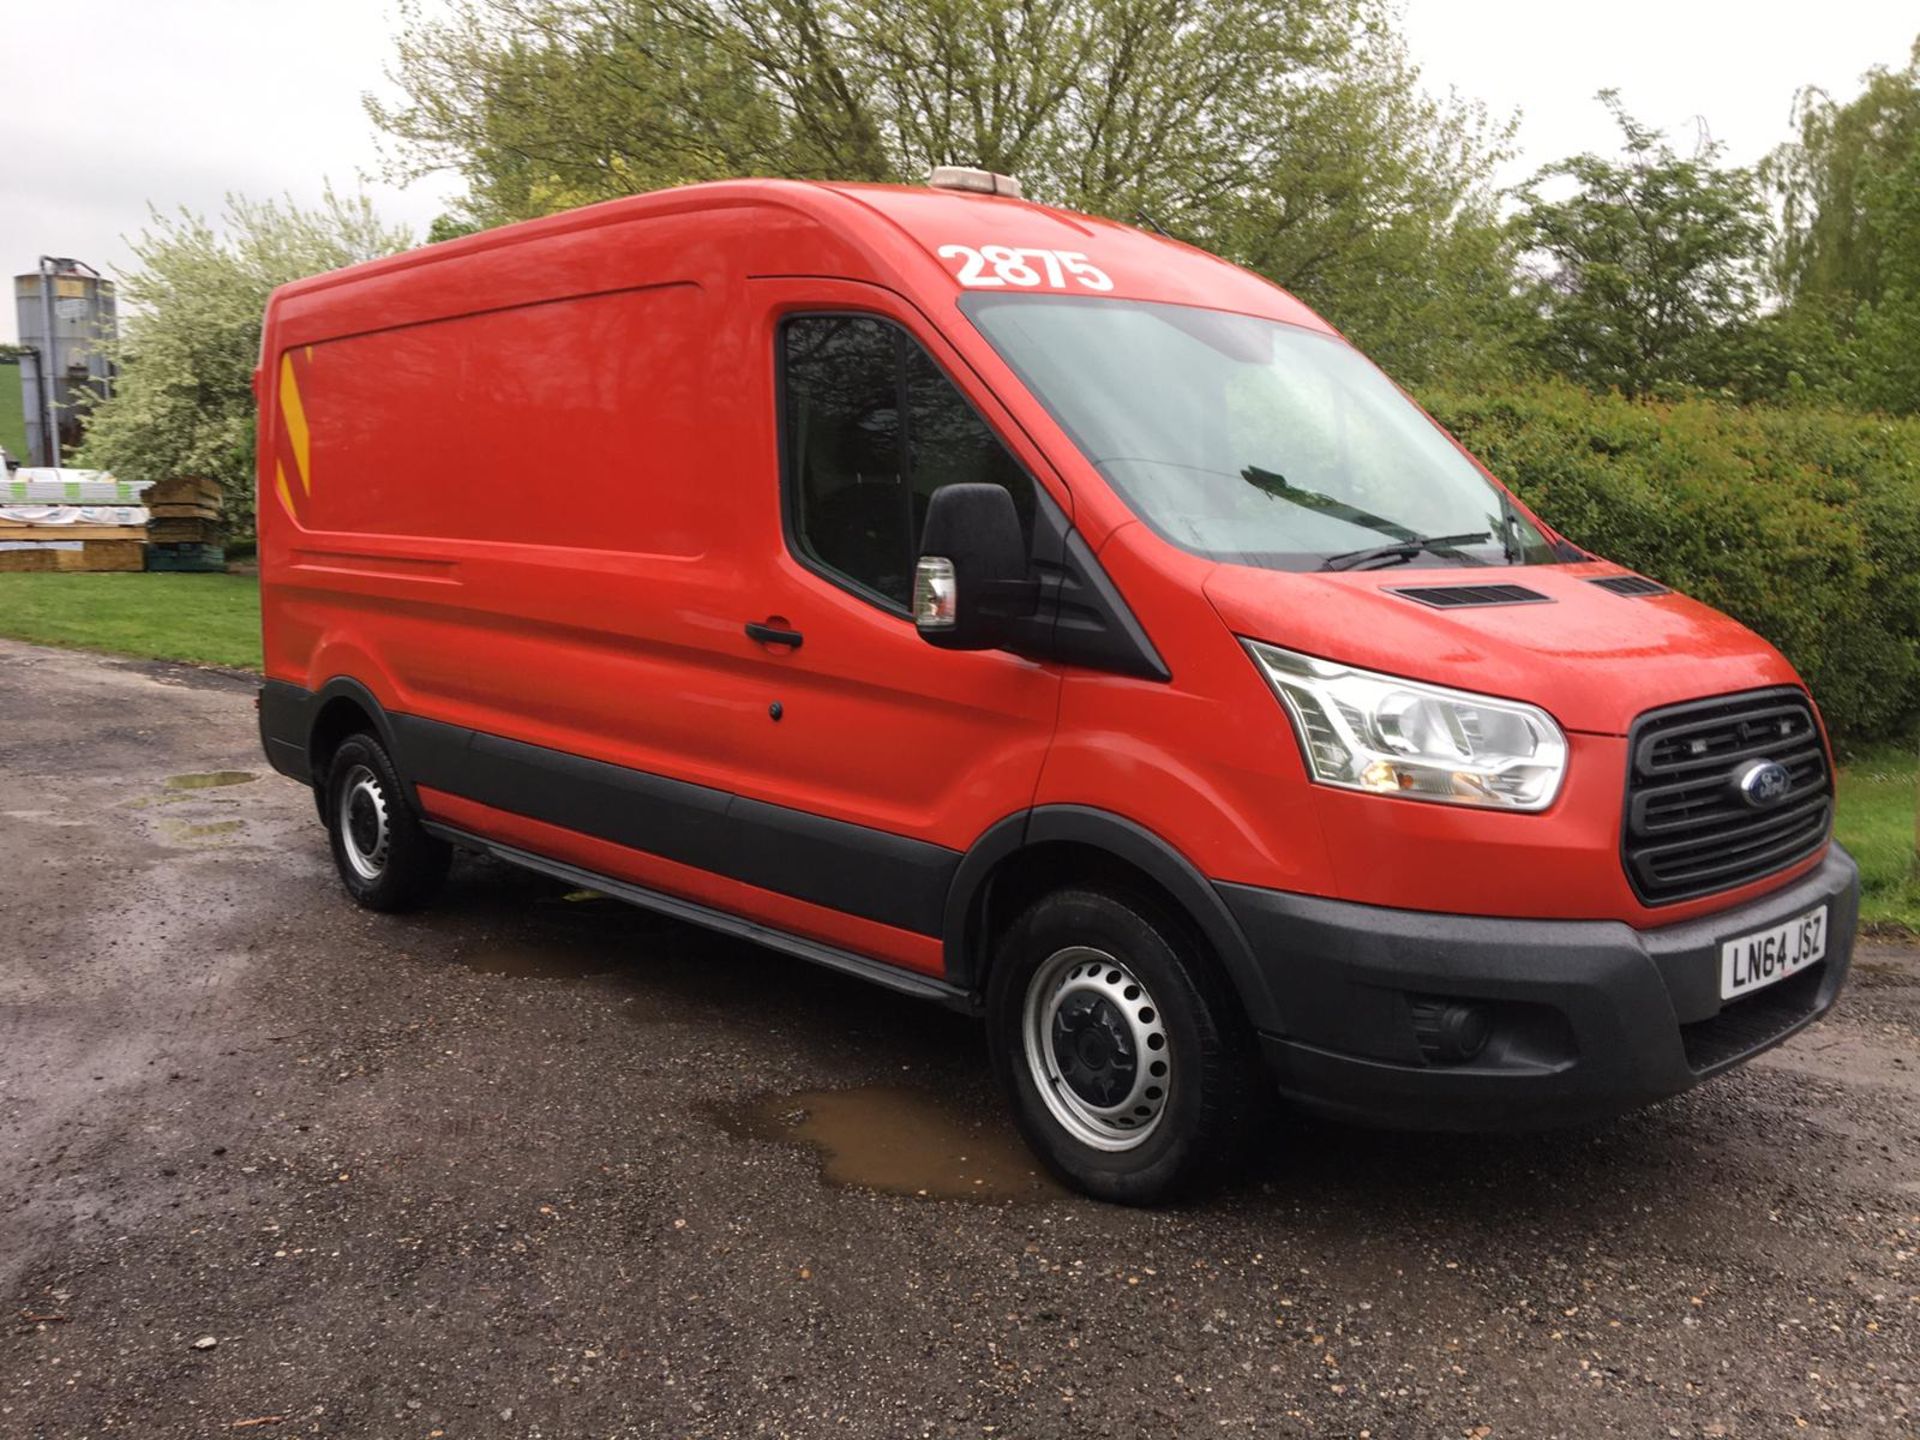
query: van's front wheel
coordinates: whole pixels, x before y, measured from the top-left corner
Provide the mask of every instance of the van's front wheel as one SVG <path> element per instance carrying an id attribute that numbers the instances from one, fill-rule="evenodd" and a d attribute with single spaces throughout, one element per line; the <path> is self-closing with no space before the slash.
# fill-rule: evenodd
<path id="1" fill-rule="evenodd" d="M 391 760 L 375 738 L 364 734 L 348 738 L 334 754 L 323 795 L 323 808 L 336 867 L 347 891 L 359 904 L 376 911 L 393 912 L 416 908 L 431 898 L 446 878 L 451 861 L 452 847 L 424 831 L 411 810 Z"/>
<path id="2" fill-rule="evenodd" d="M 1028 1143 L 1061 1179 L 1098 1199 L 1149 1205 L 1192 1191 L 1220 1177 L 1241 1154 L 1259 1089 L 1242 1021 L 1229 989 L 1174 928 L 1125 898 L 1090 890 L 1067 890 L 1046 896 L 1007 931 L 992 969 L 988 997 L 990 1043 L 994 1063 Z"/>

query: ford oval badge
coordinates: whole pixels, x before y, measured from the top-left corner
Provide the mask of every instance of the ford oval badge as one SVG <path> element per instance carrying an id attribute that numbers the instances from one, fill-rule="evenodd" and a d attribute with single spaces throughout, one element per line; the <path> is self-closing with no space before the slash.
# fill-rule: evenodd
<path id="1" fill-rule="evenodd" d="M 1793 787 L 1792 777 L 1789 771 L 1779 763 L 1765 759 L 1758 759 L 1741 768 L 1734 776 L 1734 785 L 1745 804 L 1754 809 L 1767 809 L 1779 804 L 1788 797 Z"/>

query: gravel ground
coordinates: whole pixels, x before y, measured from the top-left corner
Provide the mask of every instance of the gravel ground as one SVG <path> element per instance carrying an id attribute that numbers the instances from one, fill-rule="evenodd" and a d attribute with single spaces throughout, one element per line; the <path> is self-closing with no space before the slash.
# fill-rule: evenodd
<path id="1" fill-rule="evenodd" d="M 398 920 L 357 912 L 337 889 L 308 794 L 263 767 L 248 684 L 215 674 L 0 645 L 0 1436 L 1009 1436 L 1727 1436 L 1920 1434 L 1920 955 L 1867 946 L 1835 1016 L 1722 1083 L 1602 1128 L 1518 1139 L 1414 1138 L 1279 1121 L 1258 1174 L 1208 1204 L 1150 1214 L 1064 1196 L 1033 1173 L 985 1080 L 982 1036 L 967 1021 L 761 951 L 469 860 L 432 913 Z"/>

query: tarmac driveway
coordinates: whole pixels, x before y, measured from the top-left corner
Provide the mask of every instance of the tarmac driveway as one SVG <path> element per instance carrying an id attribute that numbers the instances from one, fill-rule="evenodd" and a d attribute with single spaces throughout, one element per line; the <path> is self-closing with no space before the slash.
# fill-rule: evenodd
<path id="1" fill-rule="evenodd" d="M 1603 1128 L 1519 1139 L 1415 1138 L 1281 1122 L 1258 1175 L 1202 1207 L 1141 1214 L 1070 1198 L 1037 1179 L 985 1078 L 982 1036 L 965 1020 L 756 949 L 467 859 L 433 912 L 399 920 L 360 913 L 338 892 L 308 794 L 263 766 L 249 684 L 217 675 L 0 643 L 0 1436 L 1003 1436 L 1619 1436 L 1914 1435 L 1920 1424 L 1920 957 L 1868 946 L 1836 1016 L 1723 1083 Z"/>

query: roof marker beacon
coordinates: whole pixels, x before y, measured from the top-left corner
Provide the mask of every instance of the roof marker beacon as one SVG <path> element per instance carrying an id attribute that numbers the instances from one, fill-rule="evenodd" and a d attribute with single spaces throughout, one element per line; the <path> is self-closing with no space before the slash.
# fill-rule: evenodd
<path id="1" fill-rule="evenodd" d="M 347 893 L 375 911 L 425 903 L 464 848 L 982 1016 L 992 1064 L 1032 1149 L 1063 1180 L 1102 1199 L 1145 1204 L 1202 1187 L 1267 1138 L 1258 1117 L 1273 1098 L 1355 1122 L 1465 1130 L 1570 1124 L 1648 1104 L 1740 1063 L 1825 1013 L 1845 980 L 1857 918 L 1856 866 L 1831 840 L 1832 762 L 1816 706 L 1783 657 L 1736 622 L 1562 540 L 1308 308 L 1258 277 L 1163 236 L 1025 201 L 1007 176 L 942 168 L 924 188 L 741 180 L 665 191 L 493 231 L 287 285 L 270 300 L 259 376 L 264 748 L 276 769 L 313 787 Z"/>

